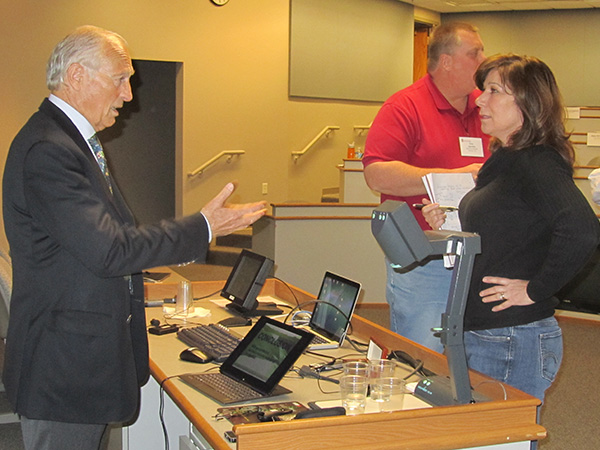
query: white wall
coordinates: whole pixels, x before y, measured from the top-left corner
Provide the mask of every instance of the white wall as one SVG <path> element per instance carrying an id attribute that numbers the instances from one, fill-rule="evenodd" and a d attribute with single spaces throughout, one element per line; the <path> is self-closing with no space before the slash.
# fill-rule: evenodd
<path id="1" fill-rule="evenodd" d="M 338 171 L 335 167 L 345 155 L 347 142 L 353 140 L 353 125 L 369 124 L 379 108 L 380 103 L 292 100 L 288 99 L 289 0 L 234 0 L 222 7 L 217 7 L 207 0 L 182 0 L 175 2 L 149 0 L 109 0 L 90 2 L 57 0 L 53 2 L 0 0 L 2 23 L 0 30 L 0 70 L 2 107 L 0 111 L 0 171 L 3 171 L 7 150 L 14 136 L 47 94 L 45 83 L 45 64 L 54 45 L 76 26 L 89 23 L 113 30 L 123 35 L 129 42 L 133 58 L 183 62 L 183 173 L 188 173 L 224 149 L 243 149 L 247 153 L 230 165 L 222 161 L 193 181 L 183 177 L 183 212 L 188 213 L 196 210 L 216 194 L 227 181 L 235 179 L 241 183 L 234 201 L 253 201 L 259 199 L 275 202 L 293 200 L 316 201 L 320 199 L 321 187 L 338 185 Z M 295 164 L 290 152 L 302 149 L 326 125 L 337 125 L 341 129 L 322 142 Z M 268 182 L 268 195 L 261 195 L 262 182 Z M 0 232 L 0 244 L 5 244 L 4 234 Z"/>

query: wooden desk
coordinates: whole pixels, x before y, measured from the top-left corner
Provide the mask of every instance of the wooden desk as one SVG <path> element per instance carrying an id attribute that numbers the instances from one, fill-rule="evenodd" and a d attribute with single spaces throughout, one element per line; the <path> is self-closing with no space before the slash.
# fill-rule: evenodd
<path id="1" fill-rule="evenodd" d="M 202 436 L 206 443 L 215 449 L 224 450 L 235 448 L 240 450 L 347 449 L 448 449 L 471 448 L 496 444 L 498 449 L 528 449 L 528 441 L 542 439 L 546 434 L 545 429 L 536 423 L 536 410 L 539 400 L 508 386 L 504 386 L 480 374 L 471 372 L 471 382 L 475 389 L 493 401 L 475 404 L 440 407 L 343 417 L 334 417 L 270 423 L 241 425 L 234 427 L 238 440 L 237 447 L 223 440 L 223 431 L 232 428 L 226 420 L 216 422 L 213 417 L 219 405 L 175 378 L 164 381 L 165 391 L 185 417 Z M 370 336 L 392 349 L 405 351 L 415 358 L 424 361 L 427 368 L 439 374 L 447 374 L 446 358 L 357 316 L 352 319 L 353 337 L 367 341 Z M 186 346 L 173 335 L 150 337 L 151 374 L 158 383 L 170 376 L 188 372 L 201 372 L 211 365 L 195 365 L 178 360 L 177 355 Z M 279 280 L 269 279 L 260 295 L 271 295 L 293 304 L 306 301 L 313 300 L 313 296 L 299 289 L 289 287 Z M 306 384 L 317 381 L 287 377 L 281 383 L 294 391 L 286 400 L 297 400 L 303 403 L 321 398 L 306 397 Z M 146 285 L 148 297 L 155 298 L 174 296 L 177 284 L 164 284 Z M 225 282 L 193 282 L 195 297 L 219 291 Z M 217 310 L 210 318 L 203 319 L 205 323 L 215 322 L 228 314 Z M 149 308 L 149 318 L 160 313 L 159 308 Z M 146 402 L 142 397 L 142 416 Z M 322 398 L 335 400 L 336 396 Z M 351 349 L 339 350 L 348 353 Z"/>

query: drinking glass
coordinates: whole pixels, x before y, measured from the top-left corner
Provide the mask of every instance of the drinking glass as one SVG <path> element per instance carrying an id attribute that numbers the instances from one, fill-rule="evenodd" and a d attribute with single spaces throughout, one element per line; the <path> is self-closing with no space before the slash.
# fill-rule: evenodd
<path id="1" fill-rule="evenodd" d="M 343 375 L 340 379 L 340 388 L 342 405 L 346 410 L 346 415 L 355 415 L 364 413 L 366 404 L 366 398 L 368 382 L 366 376 L 356 375 Z"/>

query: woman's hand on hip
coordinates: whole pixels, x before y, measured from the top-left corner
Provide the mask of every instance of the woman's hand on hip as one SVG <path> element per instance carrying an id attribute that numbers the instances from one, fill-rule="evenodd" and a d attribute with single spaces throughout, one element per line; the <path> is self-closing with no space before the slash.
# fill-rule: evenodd
<path id="1" fill-rule="evenodd" d="M 491 311 L 496 312 L 504 310 L 514 306 L 527 306 L 534 303 L 529 297 L 527 293 L 528 280 L 511 279 L 507 278 L 486 276 L 481 280 L 485 283 L 495 285 L 480 292 L 483 303 L 488 303 L 501 301 L 503 302 L 493 307 Z"/>

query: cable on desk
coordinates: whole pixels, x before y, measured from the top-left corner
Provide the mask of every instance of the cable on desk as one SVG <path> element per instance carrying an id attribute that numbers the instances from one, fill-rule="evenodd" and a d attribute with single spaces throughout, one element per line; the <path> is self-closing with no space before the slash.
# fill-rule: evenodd
<path id="1" fill-rule="evenodd" d="M 212 297 L 221 292 L 221 289 L 218 290 L 204 296 L 194 298 L 191 304 L 186 309 L 182 310 L 177 310 L 177 308 L 174 312 L 167 314 L 162 314 L 167 324 L 170 319 L 181 320 L 175 316 L 184 313 L 188 311 L 188 309 L 192 307 L 195 301 L 201 300 Z M 192 321 L 187 317 L 185 318 L 186 324 L 195 325 L 199 325 L 203 322 L 198 322 Z"/>
<path id="2" fill-rule="evenodd" d="M 291 325 L 295 327 L 299 326 L 308 325 L 312 314 L 311 311 L 305 310 L 299 310 L 294 313 L 293 314 L 291 320 Z"/>
<path id="3" fill-rule="evenodd" d="M 334 364 L 337 360 L 338 358 L 313 351 L 309 350 L 306 350 L 305 353 L 308 354 L 315 356 L 320 357 L 326 360 L 330 360 L 331 362 L 328 364 Z"/>
<path id="4" fill-rule="evenodd" d="M 291 310 L 284 319 L 284 323 L 287 323 L 288 319 L 293 315 L 296 310 L 300 311 L 305 306 L 310 304 L 325 303 L 337 310 L 349 323 L 349 333 L 346 334 L 352 334 L 353 329 L 351 321 L 349 317 L 338 307 L 332 303 L 321 300 L 316 299 L 314 300 L 310 300 L 299 304 L 292 308 Z"/>
<path id="5" fill-rule="evenodd" d="M 288 283 L 281 279 L 277 277 L 272 277 L 275 279 L 281 282 L 288 288 L 295 300 L 297 305 L 300 303 L 295 293 L 292 289 Z"/>
<path id="6" fill-rule="evenodd" d="M 317 385 L 322 394 L 330 395 L 331 394 L 339 394 L 340 392 L 339 390 L 333 391 L 325 391 L 321 385 L 321 382 L 322 378 L 318 378 L 317 381 Z"/>
<path id="7" fill-rule="evenodd" d="M 331 361 L 325 365 L 335 365 L 338 361 L 342 361 L 348 358 L 354 358 L 357 356 L 363 359 L 364 355 L 362 352 L 345 354 L 345 355 L 334 357 L 336 356 L 327 355 L 313 351 L 308 350 L 304 353 L 308 354 L 325 359 Z"/>
<path id="8" fill-rule="evenodd" d="M 192 299 L 195 301 L 198 300 L 202 300 L 208 298 L 209 298 L 221 292 L 223 290 L 221 289 L 218 290 L 214 292 L 201 297 L 196 298 Z"/>
<path id="9" fill-rule="evenodd" d="M 421 371 L 423 367 L 423 363 L 421 362 L 420 362 L 417 367 L 413 369 L 410 373 L 403 377 L 404 380 L 407 380 L 414 375 L 419 375 L 420 378 L 423 375 L 419 372 Z M 395 361 L 397 365 L 399 363 Z"/>
<path id="10" fill-rule="evenodd" d="M 179 309 L 179 311 L 176 307 L 174 312 L 167 314 L 163 313 L 163 317 L 168 324 L 168 320 L 171 319 L 175 318 L 175 320 L 179 320 L 175 317 L 180 314 L 187 313 L 189 309 L 193 307 L 193 301 L 187 308 L 183 309 Z M 187 322 L 189 318 L 185 317 L 186 322 Z"/>
<path id="11" fill-rule="evenodd" d="M 303 379 L 303 378 L 299 373 L 300 368 L 294 365 L 295 366 L 292 366 L 284 376 L 284 379 L 291 379 L 289 378 L 296 379 Z M 296 374 L 298 376 L 291 376 L 292 374 Z"/>
<path id="12" fill-rule="evenodd" d="M 367 349 L 363 350 L 359 349 L 357 343 L 346 335 L 345 339 L 347 340 L 356 351 L 362 355 L 367 354 Z M 362 344 L 361 342 L 361 345 L 366 345 L 368 348 L 368 344 Z"/>
<path id="13" fill-rule="evenodd" d="M 356 349 L 356 346 L 360 346 L 367 347 L 369 346 L 369 343 L 361 342 L 355 339 L 350 339 L 350 338 L 346 336 L 346 340 L 351 341 L 351 343 L 354 343 Z M 361 351 L 362 353 L 362 350 Z"/>
<path id="14" fill-rule="evenodd" d="M 405 364 L 415 369 L 419 368 L 417 372 L 426 377 L 437 375 L 435 373 L 429 370 L 424 367 L 424 363 L 420 360 L 415 360 L 412 356 L 405 352 L 400 350 L 394 350 L 389 353 L 388 359 L 397 361 Z"/>
<path id="15" fill-rule="evenodd" d="M 321 381 L 327 381 L 332 383 L 339 384 L 339 380 L 321 375 L 319 371 L 311 369 L 309 366 L 304 365 L 300 368 L 295 368 L 294 371 L 298 373 L 301 378 L 313 378 L 317 380 L 317 385 L 322 394 L 331 394 L 338 393 L 340 390 L 334 391 L 325 391 L 321 385 Z"/>

